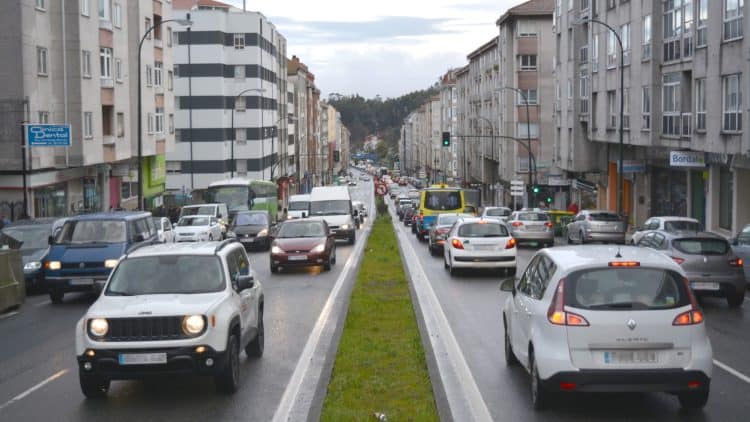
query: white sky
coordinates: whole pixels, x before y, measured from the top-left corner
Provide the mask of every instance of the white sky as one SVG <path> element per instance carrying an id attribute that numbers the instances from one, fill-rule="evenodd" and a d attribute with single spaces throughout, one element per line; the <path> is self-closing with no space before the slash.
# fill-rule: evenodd
<path id="1" fill-rule="evenodd" d="M 523 0 L 312 0 L 247 0 L 247 9 L 263 13 L 287 39 L 287 56 L 297 55 L 316 76 L 316 84 L 323 92 L 323 98 L 330 93 L 351 94 L 357 93 L 365 97 L 395 97 L 412 91 L 429 87 L 448 69 L 465 65 L 467 54 L 497 35 L 496 21 L 507 9 L 523 2 Z M 241 8 L 243 0 L 223 0 Z"/>

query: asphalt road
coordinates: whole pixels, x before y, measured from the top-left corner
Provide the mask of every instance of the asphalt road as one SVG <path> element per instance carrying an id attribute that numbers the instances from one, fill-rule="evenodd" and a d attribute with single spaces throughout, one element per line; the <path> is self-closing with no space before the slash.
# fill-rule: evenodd
<path id="1" fill-rule="evenodd" d="M 262 282 L 265 294 L 265 316 L 266 342 L 264 355 L 260 360 L 242 359 L 240 389 L 233 397 L 217 394 L 210 378 L 181 377 L 144 381 L 113 381 L 108 398 L 102 401 L 86 400 L 80 391 L 74 348 L 74 325 L 96 298 L 90 294 L 68 294 L 62 305 L 52 305 L 47 296 L 31 296 L 17 314 L 0 315 L 0 421 L 146 421 L 185 420 L 268 421 L 272 419 L 317 319 L 354 247 L 339 242 L 337 252 L 337 263 L 329 273 L 315 267 L 270 275 L 268 252 L 253 252 L 250 257 L 257 279 Z M 372 183 L 359 182 L 359 186 L 351 188 L 353 199 L 363 201 L 371 209 Z M 356 242 L 364 241 L 361 235 Z"/>
<path id="2" fill-rule="evenodd" d="M 420 243 L 402 223 L 399 227 L 409 233 L 408 239 L 416 252 L 419 262 L 429 279 L 493 420 L 498 421 L 621 421 L 630 420 L 649 421 L 689 420 L 733 421 L 746 420 L 750 414 L 750 361 L 747 357 L 750 346 L 750 292 L 740 309 L 729 309 L 724 300 L 706 299 L 701 302 L 706 314 L 707 329 L 713 346 L 715 364 L 709 401 L 703 412 L 692 414 L 682 413 L 676 398 L 666 394 L 586 394 L 567 396 L 557 401 L 550 411 L 534 412 L 529 398 L 530 378 L 522 367 L 507 368 L 504 363 L 503 334 L 501 308 L 510 293 L 499 291 L 499 276 L 483 273 L 462 272 L 453 279 L 443 267 L 442 257 L 431 257 L 425 243 Z M 535 252 L 536 248 L 520 247 L 518 274 L 523 271 Z"/>

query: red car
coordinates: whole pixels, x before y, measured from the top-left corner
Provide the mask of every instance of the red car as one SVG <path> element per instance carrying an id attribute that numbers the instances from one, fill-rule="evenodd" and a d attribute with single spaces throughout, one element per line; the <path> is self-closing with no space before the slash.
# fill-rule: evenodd
<path id="1" fill-rule="evenodd" d="M 326 272 L 336 263 L 336 252 L 335 239 L 326 222 L 322 220 L 306 219 L 284 221 L 278 230 L 271 244 L 270 263 L 270 269 L 272 273 L 277 273 L 280 268 L 321 265 Z"/>

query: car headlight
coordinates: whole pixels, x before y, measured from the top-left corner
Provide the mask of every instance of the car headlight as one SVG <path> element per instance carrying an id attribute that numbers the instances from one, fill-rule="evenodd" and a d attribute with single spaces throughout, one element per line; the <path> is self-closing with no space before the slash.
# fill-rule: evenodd
<path id="1" fill-rule="evenodd" d="M 104 263 L 105 268 L 113 268 L 117 265 L 118 261 L 117 259 L 106 259 Z"/>
<path id="2" fill-rule="evenodd" d="M 108 331 L 109 327 L 108 320 L 101 318 L 98 318 L 89 320 L 89 332 L 92 336 L 97 337 L 102 337 L 106 335 Z"/>
<path id="3" fill-rule="evenodd" d="M 347 230 L 351 227 L 350 226 L 349 224 L 344 224 L 340 226 L 340 229 L 343 230 Z"/>
<path id="4" fill-rule="evenodd" d="M 42 266 L 41 262 L 37 261 L 31 261 L 33 262 L 29 262 L 24 265 L 24 271 L 34 271 L 39 270 Z"/>
<path id="5" fill-rule="evenodd" d="M 46 264 L 46 268 L 50 270 L 60 270 L 61 268 L 61 262 L 59 261 L 48 261 Z"/>
<path id="6" fill-rule="evenodd" d="M 325 243 L 322 243 L 317 245 L 313 248 L 311 250 L 312 253 L 320 253 L 324 252 L 326 245 Z"/>
<path id="7" fill-rule="evenodd" d="M 257 236 L 260 237 L 264 237 L 268 235 L 268 229 L 262 229 L 262 230 L 258 232 Z"/>
<path id="8" fill-rule="evenodd" d="M 203 330 L 205 326 L 205 322 L 203 316 L 199 315 L 191 315 L 183 317 L 182 328 L 184 333 L 188 335 L 196 335 L 200 334 Z"/>
<path id="9" fill-rule="evenodd" d="M 271 252 L 273 254 L 281 254 L 285 252 L 279 247 L 274 245 L 273 247 L 272 245 Z"/>

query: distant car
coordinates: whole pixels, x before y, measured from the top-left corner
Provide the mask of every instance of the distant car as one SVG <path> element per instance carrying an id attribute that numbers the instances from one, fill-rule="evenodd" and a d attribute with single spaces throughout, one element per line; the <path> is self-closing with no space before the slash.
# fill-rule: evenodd
<path id="1" fill-rule="evenodd" d="M 366 182 L 370 181 L 370 178 L 363 174 L 364 175 L 360 175 L 359 178 L 360 181 L 364 181 Z"/>
<path id="2" fill-rule="evenodd" d="M 185 216 L 198 215 L 210 215 L 215 217 L 219 226 L 220 224 L 222 239 L 225 235 L 228 228 L 230 218 L 230 214 L 225 203 L 215 203 L 209 204 L 186 205 L 181 208 L 179 217 L 181 218 Z M 214 240 L 219 240 L 218 238 Z"/>
<path id="3" fill-rule="evenodd" d="M 704 232 L 681 232 L 649 231 L 639 241 L 637 246 L 650 248 L 662 252 L 673 259 L 686 273 L 693 291 L 700 295 L 725 297 L 730 307 L 737 307 L 743 304 L 746 287 L 746 283 L 743 265 L 743 259 L 737 256 L 728 241 L 717 234 Z"/>
<path id="4" fill-rule="evenodd" d="M 175 235 L 172 224 L 167 217 L 153 217 L 154 224 L 157 230 L 158 235 L 158 239 L 160 243 L 171 243 L 175 242 Z"/>
<path id="5" fill-rule="evenodd" d="M 304 194 L 297 195 L 291 195 L 289 199 L 287 211 L 287 219 L 303 218 L 303 214 L 305 217 L 309 211 L 309 207 L 310 195 Z"/>
<path id="6" fill-rule="evenodd" d="M 652 230 L 663 230 L 668 232 L 687 231 L 702 231 L 703 229 L 702 224 L 696 219 L 687 217 L 663 216 L 648 218 L 641 226 L 637 226 L 631 238 L 631 244 L 635 245 L 646 232 Z"/>
<path id="7" fill-rule="evenodd" d="M 540 250 L 535 254 L 520 279 L 507 279 L 501 283 L 501 290 L 511 292 L 505 300 L 502 312 L 505 360 L 508 366 L 520 364 L 531 376 L 529 397 L 534 409 L 542 409 L 548 405 L 553 395 L 599 392 L 664 392 L 675 394 L 683 408 L 702 408 L 708 400 L 713 366 L 713 353 L 704 322 L 704 314 L 685 280 L 686 274 L 682 268 L 663 254 L 643 248 L 595 246 L 567 246 Z"/>
<path id="8" fill-rule="evenodd" d="M 40 219 L 19 220 L 3 227 L 0 231 L 0 246 L 7 246 L 12 249 L 20 249 L 22 259 L 25 284 L 28 291 L 44 289 L 44 274 L 43 263 L 49 252 L 49 238 L 61 229 L 60 218 L 38 218 Z"/>
<path id="9" fill-rule="evenodd" d="M 590 242 L 599 242 L 625 244 L 625 239 L 626 225 L 622 218 L 618 215 L 612 212 L 595 210 L 584 210 L 579 212 L 567 226 L 564 235 L 569 243 L 577 242 L 583 244 Z"/>
<path id="10" fill-rule="evenodd" d="M 191 215 L 181 217 L 174 229 L 176 242 L 190 242 L 213 241 L 221 240 L 222 236 L 221 228 L 216 217 L 209 215 Z"/>
<path id="11" fill-rule="evenodd" d="M 433 256 L 440 256 L 443 251 L 445 241 L 454 223 L 460 218 L 470 218 L 474 215 L 466 214 L 441 214 L 437 216 L 436 224 L 429 230 L 428 241 L 428 249 Z"/>
<path id="12" fill-rule="evenodd" d="M 743 261 L 744 271 L 746 282 L 750 284 L 750 224 L 747 224 L 741 231 L 732 241 L 732 247 L 734 251 Z"/>
<path id="13" fill-rule="evenodd" d="M 534 242 L 544 247 L 549 247 L 554 246 L 554 225 L 551 221 L 549 215 L 543 212 L 525 211 L 518 211 L 513 213 L 506 219 L 511 231 L 511 235 L 519 242 Z"/>
<path id="14" fill-rule="evenodd" d="M 507 274 L 514 275 L 516 271 L 516 258 L 517 252 L 516 241 L 511 235 L 506 225 L 495 220 L 485 220 L 478 218 L 463 218 L 456 221 L 446 239 L 444 246 L 444 266 L 452 276 L 456 274 L 457 269 L 501 269 Z"/>
<path id="15" fill-rule="evenodd" d="M 481 217 L 487 219 L 493 218 L 503 222 L 506 222 L 512 211 L 510 208 L 504 207 L 485 207 L 482 212 Z"/>
<path id="16" fill-rule="evenodd" d="M 334 236 L 325 221 L 321 219 L 289 220 L 281 225 L 271 245 L 270 262 L 270 272 L 277 273 L 280 268 L 303 266 L 322 266 L 327 272 L 336 262 L 336 244 Z"/>
<path id="17" fill-rule="evenodd" d="M 241 211 L 234 214 L 230 222 L 228 236 L 235 237 L 242 243 L 246 250 L 268 250 L 271 244 L 270 237 L 273 227 L 270 220 L 270 214 L 266 211 L 254 210 L 256 211 Z"/>
<path id="18" fill-rule="evenodd" d="M 405 226 L 411 226 L 413 227 L 414 216 L 416 212 L 416 208 L 414 206 L 410 206 L 405 209 L 403 217 L 403 222 Z M 414 232 L 417 230 L 413 229 L 412 231 Z"/>

